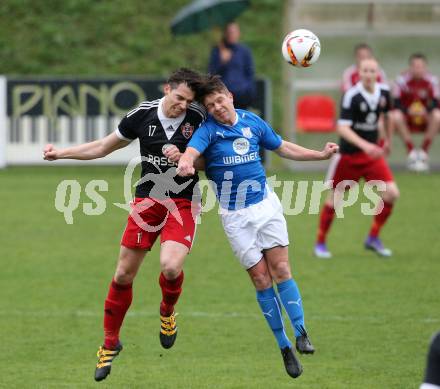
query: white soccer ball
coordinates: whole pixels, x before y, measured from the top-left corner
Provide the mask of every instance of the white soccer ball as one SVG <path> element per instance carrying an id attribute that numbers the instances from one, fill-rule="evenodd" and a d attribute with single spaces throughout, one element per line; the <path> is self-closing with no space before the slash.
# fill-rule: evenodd
<path id="1" fill-rule="evenodd" d="M 282 53 L 284 58 L 288 63 L 297 67 L 309 67 L 317 61 L 319 57 L 321 48 L 319 38 L 312 32 L 305 29 L 298 29 L 287 34 L 282 43 Z"/>

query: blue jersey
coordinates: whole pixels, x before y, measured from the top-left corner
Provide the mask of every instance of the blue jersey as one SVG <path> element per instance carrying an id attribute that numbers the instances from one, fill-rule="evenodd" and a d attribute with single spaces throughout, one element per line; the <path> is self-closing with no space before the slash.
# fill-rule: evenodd
<path id="1" fill-rule="evenodd" d="M 236 109 L 237 119 L 235 124 L 231 126 L 219 123 L 210 116 L 194 134 L 188 145 L 203 154 L 206 162 L 206 176 L 215 183 L 214 190 L 222 208 L 232 210 L 244 208 L 264 200 L 266 188 L 266 176 L 261 161 L 259 150 L 261 146 L 271 151 L 280 147 L 282 140 L 266 122 L 251 112 Z"/>

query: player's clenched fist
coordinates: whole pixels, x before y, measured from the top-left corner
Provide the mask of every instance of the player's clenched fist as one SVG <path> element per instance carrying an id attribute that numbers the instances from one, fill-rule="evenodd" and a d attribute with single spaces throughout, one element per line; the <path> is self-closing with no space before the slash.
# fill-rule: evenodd
<path id="1" fill-rule="evenodd" d="M 324 159 L 329 159 L 331 156 L 339 151 L 339 147 L 336 143 L 328 142 L 327 142 L 322 152 Z"/>
<path id="2" fill-rule="evenodd" d="M 192 162 L 187 158 L 183 156 L 179 161 L 177 169 L 177 174 L 182 177 L 194 175 L 195 174 L 195 170 Z"/>
<path id="3" fill-rule="evenodd" d="M 374 159 L 377 159 L 383 157 L 385 153 L 383 149 L 377 145 L 372 143 L 367 142 L 367 143 L 364 147 L 363 151 L 368 155 Z"/>
<path id="4" fill-rule="evenodd" d="M 178 162 L 182 154 L 177 147 L 178 146 L 172 145 L 171 144 L 167 147 L 163 149 L 163 153 L 170 161 L 174 162 Z"/>
<path id="5" fill-rule="evenodd" d="M 44 149 L 43 152 L 43 159 L 45 160 L 52 161 L 58 159 L 57 155 L 57 151 L 52 144 L 47 144 Z"/>

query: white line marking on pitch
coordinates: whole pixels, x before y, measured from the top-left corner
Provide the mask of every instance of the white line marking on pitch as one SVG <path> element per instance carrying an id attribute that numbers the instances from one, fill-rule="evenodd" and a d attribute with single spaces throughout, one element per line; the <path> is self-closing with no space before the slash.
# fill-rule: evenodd
<path id="1" fill-rule="evenodd" d="M 100 317 L 103 315 L 101 310 L 93 311 L 85 311 L 81 310 L 75 311 L 39 311 L 17 310 L 6 311 L 2 310 L 0 313 L 0 317 L 20 316 L 35 317 Z M 365 321 L 363 322 L 378 323 L 387 322 L 391 319 L 402 321 L 413 321 L 413 318 L 404 318 L 396 315 L 388 316 L 354 316 L 332 315 L 327 316 L 313 315 L 307 315 L 308 320 L 313 320 L 320 321 L 324 320 L 329 321 L 354 322 Z M 223 318 L 227 319 L 232 318 L 256 318 L 261 317 L 261 313 L 219 312 L 185 311 L 180 311 L 180 317 L 184 316 L 188 317 Z M 127 312 L 128 317 L 157 317 L 157 312 L 149 311 L 134 311 Z M 440 323 L 440 318 L 427 317 L 423 318 L 419 318 L 418 322 L 429 323 Z"/>

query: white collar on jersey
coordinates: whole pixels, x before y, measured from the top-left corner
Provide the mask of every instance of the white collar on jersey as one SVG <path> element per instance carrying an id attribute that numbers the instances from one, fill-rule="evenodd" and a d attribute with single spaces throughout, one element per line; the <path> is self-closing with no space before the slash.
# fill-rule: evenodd
<path id="1" fill-rule="evenodd" d="M 379 103 L 380 95 L 380 88 L 377 82 L 375 83 L 374 92 L 372 93 L 366 90 L 361 81 L 358 82 L 358 87 L 360 91 L 361 94 L 369 106 L 371 110 L 376 110 Z"/>
<path id="2" fill-rule="evenodd" d="M 238 113 L 235 109 L 235 120 L 233 124 L 231 125 L 226 124 L 224 123 L 220 123 L 228 127 L 232 127 L 236 125 L 238 123 L 239 117 Z M 243 116 L 244 118 L 244 113 Z"/>
<path id="3" fill-rule="evenodd" d="M 175 118 L 168 118 L 165 114 L 163 110 L 163 102 L 164 98 L 160 98 L 159 105 L 157 111 L 158 118 L 161 123 L 166 135 L 169 141 L 182 122 L 185 117 L 186 113 L 187 112 L 183 112 L 182 114 Z"/>

